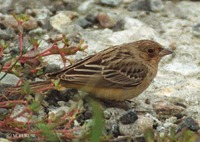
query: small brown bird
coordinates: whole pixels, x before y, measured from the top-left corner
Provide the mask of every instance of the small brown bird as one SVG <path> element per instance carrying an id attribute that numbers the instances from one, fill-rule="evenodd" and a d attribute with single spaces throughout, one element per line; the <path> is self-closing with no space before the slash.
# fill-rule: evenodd
<path id="1" fill-rule="evenodd" d="M 94 97 L 99 98 L 104 100 L 108 100 L 123 101 L 137 96 L 143 92 L 150 84 L 156 75 L 158 68 L 158 64 L 161 58 L 164 56 L 172 53 L 172 51 L 165 49 L 158 43 L 154 41 L 148 40 L 142 40 L 138 41 L 115 46 L 113 46 L 94 55 L 85 58 L 72 65 L 57 72 L 47 74 L 46 76 L 50 79 L 60 79 L 60 84 L 67 88 L 73 88 L 81 90 L 87 92 Z M 41 87 L 46 84 L 44 81 L 41 85 L 36 83 L 35 85 Z"/>

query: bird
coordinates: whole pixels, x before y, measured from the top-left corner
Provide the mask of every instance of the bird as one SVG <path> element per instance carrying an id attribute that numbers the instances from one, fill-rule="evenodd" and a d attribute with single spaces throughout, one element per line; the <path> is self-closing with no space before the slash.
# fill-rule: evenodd
<path id="1" fill-rule="evenodd" d="M 165 48 L 157 42 L 152 40 L 140 40 L 137 41 L 126 43 L 119 45 L 112 46 L 95 54 L 78 61 L 74 64 L 64 68 L 58 71 L 46 74 L 47 80 L 42 82 L 37 83 L 37 82 L 32 85 L 36 88 L 43 87 L 49 84 L 51 79 L 58 79 L 60 80 L 59 84 L 65 88 L 72 88 L 80 90 L 88 93 L 92 97 L 108 101 L 124 101 L 136 97 L 146 90 L 156 76 L 158 69 L 158 65 L 161 59 L 165 56 L 173 53 L 173 51 Z"/>

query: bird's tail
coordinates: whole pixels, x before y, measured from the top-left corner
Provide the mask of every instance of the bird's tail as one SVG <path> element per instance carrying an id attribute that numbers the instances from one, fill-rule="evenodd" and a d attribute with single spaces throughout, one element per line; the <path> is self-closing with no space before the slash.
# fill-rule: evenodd
<path id="1" fill-rule="evenodd" d="M 43 92 L 54 88 L 54 84 L 49 80 L 45 81 L 44 81 L 29 83 L 31 84 L 25 83 L 24 85 L 15 87 L 10 87 L 6 89 L 5 90 L 6 93 L 16 94 L 18 93 L 29 92 L 27 91 L 32 92 Z"/>

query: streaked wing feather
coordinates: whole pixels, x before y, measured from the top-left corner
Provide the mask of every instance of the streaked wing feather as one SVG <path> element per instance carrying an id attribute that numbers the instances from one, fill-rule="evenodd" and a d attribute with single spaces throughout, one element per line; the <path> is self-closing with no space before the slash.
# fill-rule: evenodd
<path id="1" fill-rule="evenodd" d="M 138 62 L 137 57 L 134 52 L 130 52 L 129 48 L 119 48 L 115 50 L 117 52 L 116 53 L 111 55 L 105 54 L 104 55 L 102 58 L 102 62 L 103 66 L 102 73 L 103 78 L 111 83 L 116 87 L 130 88 L 139 85 L 143 81 L 146 76 L 148 72 L 148 68 L 141 62 Z"/>
<path id="2" fill-rule="evenodd" d="M 125 65 L 120 66 L 120 64 L 116 65 L 116 66 L 120 67 L 117 69 L 112 67 L 115 65 L 108 67 L 107 65 L 103 70 L 103 75 L 105 79 L 115 84 L 118 84 L 119 87 L 122 87 L 127 88 L 136 86 L 142 83 L 142 82 L 146 76 L 148 71 L 147 67 L 142 64 L 138 63 L 133 61 L 129 66 L 123 66 Z M 124 59 L 124 62 L 126 62 L 126 59 Z"/>
<path id="3" fill-rule="evenodd" d="M 52 74 L 51 75 L 61 79 L 62 80 L 73 83 L 81 85 L 90 85 L 100 87 L 120 88 L 122 87 L 127 88 L 139 85 L 142 82 L 146 75 L 148 70 L 146 66 L 141 63 L 138 63 L 135 59 L 134 55 L 127 49 L 123 48 L 119 48 L 119 46 L 115 46 L 102 51 L 95 55 L 87 58 L 78 62 L 75 64 L 59 72 Z"/>

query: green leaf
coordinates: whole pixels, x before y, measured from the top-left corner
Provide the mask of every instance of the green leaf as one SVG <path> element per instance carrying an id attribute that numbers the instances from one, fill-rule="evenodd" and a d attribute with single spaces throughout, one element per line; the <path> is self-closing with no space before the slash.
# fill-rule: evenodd
<path id="1" fill-rule="evenodd" d="M 154 132 L 152 128 L 147 128 L 149 129 L 146 129 L 144 134 L 145 140 L 145 141 L 150 142 L 154 142 Z"/>
<path id="2" fill-rule="evenodd" d="M 101 137 L 103 134 L 104 127 L 105 127 L 103 115 L 103 111 L 102 111 L 100 103 L 99 103 L 93 99 L 91 99 L 90 102 L 89 102 L 92 108 L 93 112 L 93 123 L 92 130 L 91 134 L 90 139 L 91 142 L 100 142 L 101 138 Z"/>
<path id="3" fill-rule="evenodd" d="M 29 94 L 27 95 L 31 94 L 31 90 L 30 85 L 28 81 L 25 81 L 24 85 L 22 87 L 22 94 Z"/>
<path id="4" fill-rule="evenodd" d="M 39 109 L 41 105 L 39 102 L 33 102 L 30 106 L 29 104 L 29 108 L 33 111 L 37 112 Z"/>
<path id="5" fill-rule="evenodd" d="M 51 127 L 43 123 L 39 123 L 38 125 L 37 123 L 37 127 L 41 130 L 42 135 L 45 137 L 45 141 L 52 142 L 59 142 L 59 138 L 57 136 L 53 131 Z"/>

